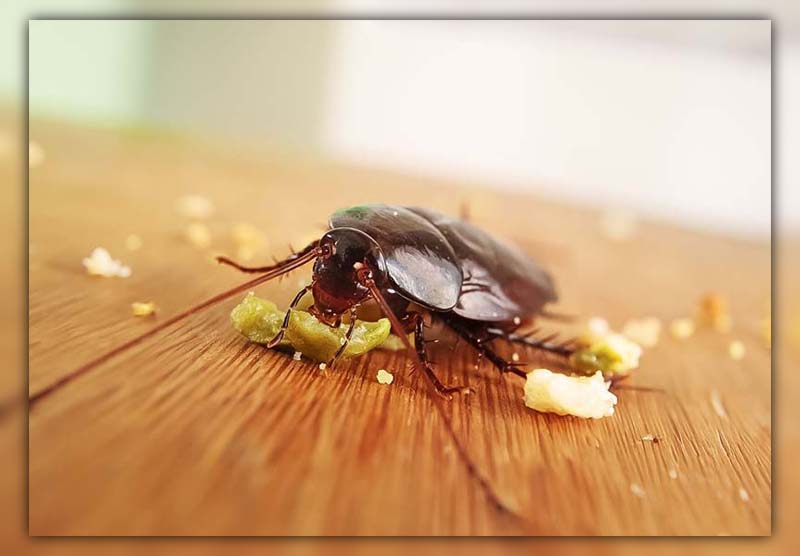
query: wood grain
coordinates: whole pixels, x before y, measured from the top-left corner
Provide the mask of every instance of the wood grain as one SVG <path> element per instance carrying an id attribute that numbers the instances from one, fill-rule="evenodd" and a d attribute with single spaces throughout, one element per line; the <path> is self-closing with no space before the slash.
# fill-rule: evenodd
<path id="1" fill-rule="evenodd" d="M 473 384 L 476 394 L 454 400 L 446 407 L 457 435 L 497 494 L 524 519 L 515 520 L 492 509 L 455 451 L 419 377 L 407 374 L 405 354 L 374 352 L 323 376 L 314 366 L 246 343 L 230 329 L 227 315 L 235 299 L 193 317 L 61 387 L 35 405 L 29 414 L 29 528 L 34 535 L 766 535 L 771 530 L 770 357 L 759 332 L 770 298 L 770 246 L 644 223 L 632 242 L 611 242 L 599 232 L 597 212 L 508 194 L 242 146 L 220 146 L 162 134 L 80 128 L 33 121 L 30 134 L 44 147 L 47 160 L 30 175 L 29 396 L 35 396 L 87 361 L 184 308 L 243 280 L 208 261 L 212 252 L 233 250 L 227 231 L 237 222 L 255 223 L 271 238 L 270 252 L 280 255 L 317 231 L 333 209 L 367 201 L 419 204 L 455 214 L 466 200 L 478 225 L 514 240 L 550 267 L 558 282 L 564 312 L 605 316 L 618 328 L 627 318 L 653 315 L 665 320 L 694 313 L 698 297 L 711 289 L 730 297 L 735 327 L 729 336 L 703 329 L 682 343 L 667 336 L 645 355 L 631 385 L 655 390 L 620 389 L 617 415 L 599 422 L 537 414 L 523 407 L 521 381 L 502 378 L 485 364 L 474 370 L 475 354 L 462 344 L 452 351 L 443 345 L 433 354 L 444 380 Z M 191 191 L 213 198 L 219 210 L 210 221 L 215 245 L 202 252 L 181 239 L 184 222 L 173 209 L 176 198 Z M 96 279 L 85 275 L 79 261 L 99 244 L 134 268 L 130 279 Z M 298 275 L 258 288 L 261 294 L 284 303 L 297 288 Z M 154 321 L 130 316 L 129 303 L 153 299 L 162 309 Z M 744 361 L 733 361 L 726 352 L 731 338 L 741 339 L 748 349 Z M 396 383 L 386 388 L 374 380 L 379 367 L 395 371 Z M 144 238 L 142 250 L 126 252 L 123 239 L 131 232 Z M 718 416 L 710 402 L 711 390 L 719 391 L 728 417 Z M 658 444 L 641 442 L 646 433 L 661 437 Z M 631 493 L 631 483 L 642 485 L 643 498 Z"/>

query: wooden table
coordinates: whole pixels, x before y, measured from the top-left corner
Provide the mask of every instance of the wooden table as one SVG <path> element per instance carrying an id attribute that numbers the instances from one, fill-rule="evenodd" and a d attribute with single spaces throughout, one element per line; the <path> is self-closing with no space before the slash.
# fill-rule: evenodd
<path id="1" fill-rule="evenodd" d="M 29 533 L 39 535 L 768 535 L 771 527 L 771 416 L 770 355 L 760 332 L 770 299 L 770 247 L 643 222 L 630 242 L 611 241 L 602 233 L 597 212 L 525 197 L 239 145 L 206 143 L 170 134 L 133 129 L 112 131 L 33 121 L 29 132 L 45 151 L 45 161 L 30 171 L 29 397 L 36 399 L 29 412 Z M 501 377 L 485 363 L 475 370 L 475 353 L 462 344 L 452 351 L 443 345 L 433 353 L 441 375 L 449 382 L 467 381 L 477 393 L 450 401 L 444 409 L 479 472 L 520 520 L 494 510 L 454 448 L 420 378 L 404 371 L 409 359 L 402 353 L 373 352 L 322 375 L 315 366 L 246 342 L 231 329 L 227 316 L 237 299 L 228 300 L 167 330 L 70 381 L 60 382 L 76 368 L 194 303 L 243 281 L 243 277 L 209 262 L 213 253 L 234 251 L 230 227 L 244 221 L 260 227 L 272 242 L 264 252 L 279 255 L 320 230 L 332 209 L 374 201 L 423 205 L 453 214 L 468 202 L 474 223 L 513 240 L 549 267 L 558 281 L 563 312 L 604 316 L 617 328 L 630 318 L 654 315 L 664 321 L 694 314 L 701 294 L 711 290 L 730 297 L 734 327 L 728 335 L 701 327 L 693 337 L 679 342 L 666 332 L 619 395 L 616 415 L 597 421 L 538 414 L 523 406 L 521 380 Z M 174 208 L 177 197 L 198 192 L 215 201 L 211 248 L 199 250 L 182 237 L 187 222 Z M 130 279 L 88 277 L 80 260 L 101 245 L 134 269 Z M 285 304 L 305 275 L 299 271 L 287 280 L 258 287 L 260 294 Z M 160 310 L 155 318 L 132 317 L 130 302 L 155 300 Z M 731 339 L 743 341 L 748 351 L 740 362 L 727 355 Z M 374 379 L 377 368 L 393 369 L 396 381 L 387 388 Z M 143 238 L 141 250 L 126 251 L 125 238 L 133 232 Z M 726 412 L 721 416 L 710 401 L 716 389 Z M 641 441 L 647 433 L 659 437 L 659 443 Z"/>

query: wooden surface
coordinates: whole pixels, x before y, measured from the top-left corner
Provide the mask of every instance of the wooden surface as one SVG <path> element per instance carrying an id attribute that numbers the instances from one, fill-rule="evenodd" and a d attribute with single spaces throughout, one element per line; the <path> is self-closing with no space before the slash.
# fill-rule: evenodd
<path id="1" fill-rule="evenodd" d="M 268 251 L 279 256 L 320 229 L 332 209 L 363 202 L 417 203 L 454 214 L 467 201 L 476 224 L 515 241 L 546 264 L 557 278 L 564 312 L 605 316 L 617 327 L 630 317 L 653 315 L 665 320 L 694 313 L 699 296 L 712 289 L 731 298 L 734 327 L 729 336 L 703 329 L 682 343 L 665 334 L 657 347 L 647 351 L 629 389 L 620 390 L 616 415 L 595 422 L 538 414 L 523 406 L 521 380 L 500 378 L 487 364 L 474 370 L 475 354 L 465 345 L 433 352 L 441 375 L 449 382 L 467 381 L 477 392 L 449 403 L 446 410 L 476 466 L 502 500 L 524 519 L 511 519 L 492 509 L 457 455 L 420 379 L 405 372 L 406 355 L 374 352 L 323 376 L 314 366 L 245 342 L 231 330 L 227 315 L 237 300 L 230 300 L 154 337 L 56 390 L 32 407 L 29 414 L 29 533 L 39 535 L 766 535 L 771 526 L 770 353 L 763 345 L 759 328 L 770 298 L 770 246 L 643 224 L 632 242 L 611 242 L 600 233 L 597 213 L 526 198 L 401 175 L 136 131 L 114 132 L 32 122 L 30 135 L 45 148 L 46 161 L 30 173 L 29 396 L 36 396 L 82 364 L 188 306 L 242 281 L 242 277 L 209 262 L 210 253 L 234 251 L 227 231 L 238 221 L 256 224 L 272 239 Z M 219 208 L 210 223 L 215 241 L 209 250 L 197 250 L 181 237 L 185 222 L 173 208 L 179 195 L 195 192 L 209 196 Z M 100 244 L 134 268 L 128 280 L 87 277 L 80 260 Z M 257 288 L 260 294 L 285 303 L 298 288 L 299 271 L 286 280 Z M 130 302 L 151 299 L 162 309 L 154 320 L 131 317 Z M 732 361 L 726 350 L 731 338 L 742 339 L 748 350 L 743 361 Z M 374 380 L 378 368 L 393 370 L 396 382 L 387 388 Z M 141 251 L 126 251 L 123 240 L 131 232 L 144 238 Z M 719 390 L 728 417 L 718 416 L 709 399 L 713 390 Z M 646 433 L 662 438 L 658 444 L 641 442 Z M 643 498 L 631 493 L 631 482 L 642 486 Z"/>

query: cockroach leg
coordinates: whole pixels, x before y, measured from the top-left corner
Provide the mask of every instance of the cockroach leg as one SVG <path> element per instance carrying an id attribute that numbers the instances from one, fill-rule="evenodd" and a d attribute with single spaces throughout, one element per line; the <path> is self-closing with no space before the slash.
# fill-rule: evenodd
<path id="1" fill-rule="evenodd" d="M 285 315 L 280 329 L 272 339 L 268 342 L 267 347 L 272 348 L 276 347 L 282 341 L 289 324 L 292 312 L 306 293 L 312 289 L 313 285 L 310 284 L 304 287 L 301 291 L 297 293 L 295 297 L 292 301 Z"/>
<path id="2" fill-rule="evenodd" d="M 516 344 L 546 352 L 564 359 L 568 359 L 575 351 L 574 340 L 570 339 L 559 343 L 552 342 L 559 335 L 556 333 L 545 336 L 538 336 L 538 330 L 525 334 L 510 333 L 499 328 L 490 327 L 485 330 L 487 335 L 494 339 L 502 339 L 512 344 Z"/>
<path id="3" fill-rule="evenodd" d="M 432 367 L 432 362 L 429 360 L 426 347 L 427 342 L 424 337 L 424 321 L 423 316 L 419 313 L 411 312 L 406 315 L 414 322 L 414 331 L 415 349 L 419 360 L 426 375 L 433 385 L 438 393 L 446 397 L 450 397 L 452 393 L 465 393 L 469 391 L 469 387 L 465 385 L 453 386 L 445 386 L 439 379 Z"/>
<path id="4" fill-rule="evenodd" d="M 357 313 L 357 306 L 355 305 L 351 308 L 350 315 L 350 323 L 343 342 L 327 365 L 328 368 L 332 368 L 337 361 L 342 355 L 346 349 L 350 341 L 355 325 Z"/>
<path id="5" fill-rule="evenodd" d="M 511 372 L 525 379 L 526 373 L 518 368 L 526 364 L 522 362 L 512 362 L 505 359 L 498 354 L 486 344 L 486 338 L 479 336 L 477 332 L 462 324 L 456 319 L 444 317 L 444 322 L 462 338 L 464 339 L 478 351 L 479 357 L 484 356 L 499 370 L 503 373 Z"/>

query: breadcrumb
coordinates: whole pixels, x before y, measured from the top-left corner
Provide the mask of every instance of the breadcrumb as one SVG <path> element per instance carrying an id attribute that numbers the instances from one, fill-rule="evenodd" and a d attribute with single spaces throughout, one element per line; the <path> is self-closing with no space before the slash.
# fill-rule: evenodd
<path id="1" fill-rule="evenodd" d="M 107 277 L 119 277 L 126 278 L 131 275 L 131 271 L 130 267 L 124 265 L 118 260 L 113 259 L 105 248 L 99 247 L 94 249 L 89 257 L 83 259 L 83 264 L 89 274 L 92 275 Z"/>
<path id="2" fill-rule="evenodd" d="M 660 438 L 654 435 L 650 434 L 646 434 L 641 437 L 642 442 L 651 442 L 656 443 L 660 442 Z"/>
<path id="3" fill-rule="evenodd" d="M 137 234 L 131 234 L 126 237 L 125 242 L 125 247 L 131 251 L 135 251 L 141 248 L 143 244 L 142 239 Z"/>
<path id="4" fill-rule="evenodd" d="M 209 228 L 204 224 L 197 222 L 195 222 L 188 225 L 184 231 L 186 239 L 194 246 L 200 248 L 207 248 L 211 242 L 211 234 Z"/>
<path id="5" fill-rule="evenodd" d="M 383 369 L 379 369 L 376 376 L 378 382 L 381 384 L 388 385 L 392 383 L 394 378 L 392 374 L 387 371 Z"/>
<path id="6" fill-rule="evenodd" d="M 702 323 L 709 325 L 721 332 L 729 332 L 732 326 L 732 320 L 728 310 L 728 303 L 726 298 L 720 294 L 712 292 L 703 296 L 700 301 L 698 309 L 698 320 Z"/>
<path id="7" fill-rule="evenodd" d="M 694 321 L 689 318 L 679 318 L 673 320 L 670 324 L 670 332 L 674 338 L 683 340 L 689 338 L 694 334 L 696 326 Z"/>
<path id="8" fill-rule="evenodd" d="M 320 371 L 325 371 L 327 368 L 327 364 L 323 362 L 321 363 L 319 363 L 318 367 Z"/>
<path id="9" fill-rule="evenodd" d="M 302 357 L 303 353 L 299 351 L 295 351 L 293 355 L 293 359 L 296 361 L 300 361 Z"/>
<path id="10" fill-rule="evenodd" d="M 741 360 L 744 358 L 746 351 L 745 345 L 740 340 L 735 340 L 730 342 L 728 350 L 730 357 L 734 360 Z"/>
<path id="11" fill-rule="evenodd" d="M 603 234 L 609 239 L 616 241 L 627 241 L 634 237 L 637 229 L 637 218 L 632 212 L 618 209 L 605 211 L 601 216 L 600 223 Z"/>
<path id="12" fill-rule="evenodd" d="M 527 374 L 524 392 L 524 398 L 526 406 L 537 411 L 555 413 L 561 415 L 573 415 L 578 417 L 598 419 L 604 417 L 613 415 L 617 399 L 615 395 L 608 391 L 610 384 L 603 379 L 603 374 L 599 371 L 590 377 L 577 377 L 554 373 L 547 369 L 536 369 Z"/>
<path id="13" fill-rule="evenodd" d="M 673 468 L 672 468 L 668 471 L 668 475 L 671 479 L 676 480 L 678 477 L 678 471 Z"/>
<path id="14" fill-rule="evenodd" d="M 519 354 L 517 352 L 513 352 L 515 353 L 512 353 L 512 361 L 515 362 L 519 362 L 520 358 Z"/>
<path id="15" fill-rule="evenodd" d="M 631 483 L 630 485 L 630 489 L 631 493 L 640 498 L 644 498 L 645 494 L 645 492 L 642 486 L 636 483 Z"/>
<path id="16" fill-rule="evenodd" d="M 176 206 L 178 212 L 187 217 L 193 219 L 201 220 L 210 217 L 215 211 L 215 207 L 211 200 L 201 195 L 193 194 L 181 196 L 177 201 Z"/>
<path id="17" fill-rule="evenodd" d="M 134 302 L 131 304 L 133 316 L 148 316 L 154 314 L 156 311 L 156 307 L 154 302 Z"/>
<path id="18" fill-rule="evenodd" d="M 570 360 L 576 368 L 588 373 L 600 371 L 607 377 L 616 377 L 627 376 L 638 367 L 642 351 L 641 347 L 621 334 L 610 332 L 604 336 L 597 338 L 587 346 L 582 347 L 573 353 Z"/>
<path id="19" fill-rule="evenodd" d="M 660 320 L 655 317 L 646 317 L 639 319 L 632 319 L 626 322 L 622 329 L 622 334 L 631 340 L 644 347 L 651 348 L 657 345 L 661 331 L 662 325 Z"/>
<path id="20" fill-rule="evenodd" d="M 45 153 L 43 148 L 37 143 L 33 141 L 29 141 L 29 152 L 28 154 L 29 168 L 34 168 L 40 166 L 44 162 L 45 158 Z"/>
<path id="21" fill-rule="evenodd" d="M 744 502 L 749 502 L 750 499 L 749 494 L 744 488 L 739 488 L 739 491 L 738 491 L 740 499 Z"/>

